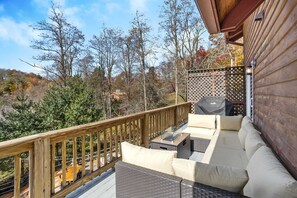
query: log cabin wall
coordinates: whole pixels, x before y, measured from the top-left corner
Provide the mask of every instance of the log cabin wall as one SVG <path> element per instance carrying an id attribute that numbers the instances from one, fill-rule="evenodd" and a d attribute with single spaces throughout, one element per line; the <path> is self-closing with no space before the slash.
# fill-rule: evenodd
<path id="1" fill-rule="evenodd" d="M 244 33 L 244 45 L 245 65 L 248 65 L 254 58 L 257 62 L 254 74 L 254 124 L 261 130 L 264 137 L 294 177 L 297 178 L 297 84 L 297 0 L 266 0 L 258 8 L 244 23 L 243 31 Z M 254 21 L 255 18 L 263 9 L 265 13 L 263 21 Z"/>

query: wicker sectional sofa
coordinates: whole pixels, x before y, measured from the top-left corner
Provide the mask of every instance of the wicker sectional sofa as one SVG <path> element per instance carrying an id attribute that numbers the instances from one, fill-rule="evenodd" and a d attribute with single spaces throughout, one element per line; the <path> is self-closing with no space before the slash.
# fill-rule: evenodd
<path id="1" fill-rule="evenodd" d="M 270 148 L 266 146 L 260 135 L 248 118 L 239 116 L 219 116 L 209 117 L 189 115 L 189 128 L 184 130 L 193 135 L 193 144 L 208 141 L 202 161 L 203 162 L 197 162 L 189 160 L 175 158 L 176 153 L 172 151 L 162 151 L 143 148 L 126 143 L 122 143 L 122 161 L 116 164 L 116 193 L 117 197 L 246 197 L 297 197 L 297 182 L 282 165 L 274 155 Z M 197 144 L 191 148 L 200 148 Z"/>

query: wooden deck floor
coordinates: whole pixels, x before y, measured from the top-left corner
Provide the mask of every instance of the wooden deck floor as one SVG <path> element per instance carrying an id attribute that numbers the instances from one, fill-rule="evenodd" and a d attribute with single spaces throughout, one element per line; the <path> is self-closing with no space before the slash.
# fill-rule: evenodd
<path id="1" fill-rule="evenodd" d="M 104 198 L 114 198 L 116 197 L 115 190 L 115 172 L 112 170 L 110 170 L 105 173 L 91 181 L 66 196 L 66 198 L 78 198 L 76 197 L 83 198 L 99 198 L 97 197 Z M 201 160 L 203 156 L 203 153 L 193 152 L 191 156 L 190 155 L 190 160 L 198 161 L 202 161 Z"/>

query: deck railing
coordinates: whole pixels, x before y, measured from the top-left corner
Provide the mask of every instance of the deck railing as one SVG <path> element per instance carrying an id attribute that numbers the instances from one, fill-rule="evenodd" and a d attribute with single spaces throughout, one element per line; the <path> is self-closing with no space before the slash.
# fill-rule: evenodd
<path id="1" fill-rule="evenodd" d="M 21 155 L 28 159 L 29 179 L 29 183 L 27 187 L 28 196 L 33 197 L 59 197 L 64 196 L 80 186 L 111 168 L 113 168 L 116 162 L 120 159 L 121 155 L 120 142 L 127 141 L 137 145 L 148 147 L 150 139 L 154 138 L 167 128 L 171 126 L 177 126 L 187 121 L 191 103 L 182 103 L 184 104 L 175 105 L 144 112 L 97 122 L 68 128 L 48 132 L 3 142 L 0 143 L 0 159 L 14 157 L 14 197 L 20 197 L 21 193 L 21 178 L 22 172 Z"/>

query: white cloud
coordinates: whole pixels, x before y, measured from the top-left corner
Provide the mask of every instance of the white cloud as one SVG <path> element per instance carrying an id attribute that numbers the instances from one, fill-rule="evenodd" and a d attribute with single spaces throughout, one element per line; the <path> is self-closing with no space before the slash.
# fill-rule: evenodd
<path id="1" fill-rule="evenodd" d="M 31 40 L 37 37 L 37 32 L 34 32 L 32 28 L 28 26 L 31 24 L 29 24 L 24 22 L 18 23 L 15 21 L 11 19 L 6 17 L 2 17 L 1 19 L 0 17 L 0 39 L 10 41 L 12 41 L 19 45 L 28 46 L 29 46 Z"/>
<path id="2" fill-rule="evenodd" d="M 130 8 L 133 13 L 135 13 L 137 10 L 141 12 L 145 12 L 147 7 L 147 0 L 129 0 L 130 4 Z"/>
<path id="3" fill-rule="evenodd" d="M 113 13 L 114 11 L 121 10 L 121 6 L 117 3 L 111 2 L 113 3 L 107 3 L 106 6 L 109 13 Z"/>
<path id="4" fill-rule="evenodd" d="M 83 25 L 83 23 L 81 19 L 79 18 L 79 14 L 81 10 L 79 7 L 63 7 L 65 16 L 69 23 L 79 28 L 81 28 Z"/>

